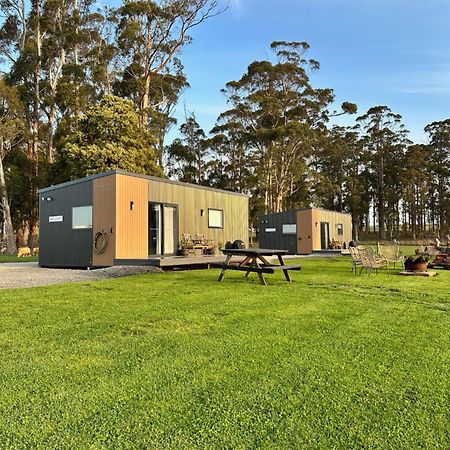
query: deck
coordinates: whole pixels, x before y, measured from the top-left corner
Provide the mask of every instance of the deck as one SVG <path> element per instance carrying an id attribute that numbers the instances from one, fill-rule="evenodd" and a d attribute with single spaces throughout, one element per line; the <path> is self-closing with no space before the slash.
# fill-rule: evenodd
<path id="1" fill-rule="evenodd" d="M 146 265 L 158 267 L 164 270 L 183 270 L 202 269 L 209 268 L 211 264 L 225 263 L 226 256 L 220 255 L 218 256 L 174 256 L 154 257 L 150 257 L 146 259 L 118 259 L 114 260 L 114 265 Z M 237 263 L 241 261 L 242 257 L 236 257 L 231 260 Z"/>

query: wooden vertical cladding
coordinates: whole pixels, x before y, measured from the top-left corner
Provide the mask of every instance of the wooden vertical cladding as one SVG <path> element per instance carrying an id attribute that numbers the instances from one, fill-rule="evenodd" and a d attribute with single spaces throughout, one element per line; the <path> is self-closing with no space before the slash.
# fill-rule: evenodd
<path id="1" fill-rule="evenodd" d="M 297 246 L 299 254 L 309 254 L 315 251 L 321 250 L 321 222 L 329 223 L 329 239 L 348 243 L 352 237 L 352 228 L 351 217 L 349 214 L 319 209 L 312 208 L 297 211 L 297 232 L 298 244 Z M 343 234 L 338 235 L 338 224 L 342 224 Z"/>
<path id="2" fill-rule="evenodd" d="M 298 223 L 300 224 L 300 228 L 305 227 L 311 230 L 311 248 L 310 253 L 317 250 L 321 250 L 322 246 L 321 245 L 320 226 L 321 222 L 328 223 L 330 235 L 328 239 L 348 243 L 352 238 L 352 222 L 351 217 L 349 214 L 321 209 L 311 208 L 313 209 L 300 211 L 298 213 Z M 338 234 L 338 224 L 342 224 L 343 235 Z"/>
<path id="3" fill-rule="evenodd" d="M 329 239 L 332 240 L 348 243 L 352 238 L 352 227 L 351 216 L 348 214 L 334 211 L 315 209 L 312 210 L 313 218 L 313 225 L 314 235 L 313 244 L 314 242 L 313 250 L 321 250 L 320 222 L 324 222 L 329 224 Z M 338 234 L 338 224 L 342 224 L 343 235 Z M 316 222 L 318 226 L 315 226 Z"/>
<path id="4" fill-rule="evenodd" d="M 312 210 L 308 209 L 309 210 L 297 210 L 297 233 L 298 245 L 297 243 L 298 254 L 308 254 L 312 253 L 313 249 L 313 242 L 314 238 L 313 229 L 312 214 Z"/>
<path id="5" fill-rule="evenodd" d="M 151 179 L 148 182 L 148 201 L 158 203 L 164 203 L 178 206 L 179 215 L 179 240 L 182 234 L 203 234 L 206 238 L 214 240 L 215 244 L 241 239 L 248 246 L 248 197 L 230 192 L 219 191 L 192 185 L 184 185 Z M 223 211 L 223 228 L 208 228 L 208 209 L 217 209 Z"/>
<path id="6" fill-rule="evenodd" d="M 149 179 L 122 174 L 116 174 L 116 196 L 115 200 L 116 220 L 116 246 L 115 259 L 144 259 L 148 258 L 148 189 Z"/>
<path id="7" fill-rule="evenodd" d="M 93 253 L 93 258 L 92 265 L 99 267 L 113 265 L 113 261 L 115 257 L 116 245 L 116 205 L 115 201 L 116 195 L 116 176 L 113 174 L 108 176 L 97 178 L 93 180 L 93 233 L 94 239 L 97 232 L 105 232 L 107 237 L 108 241 L 105 251 L 98 255 L 94 249 Z"/>
<path id="8" fill-rule="evenodd" d="M 322 210 L 314 209 L 314 208 L 310 210 L 311 217 L 312 237 L 312 251 L 321 250 L 321 224 L 320 226 L 321 221 L 327 221 L 322 219 L 321 214 Z"/>

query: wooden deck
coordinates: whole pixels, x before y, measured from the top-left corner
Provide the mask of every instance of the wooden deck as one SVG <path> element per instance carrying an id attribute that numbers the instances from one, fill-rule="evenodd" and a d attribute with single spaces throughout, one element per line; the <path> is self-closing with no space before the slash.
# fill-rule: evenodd
<path id="1" fill-rule="evenodd" d="M 222 255 L 219 256 L 201 256 L 197 257 L 191 256 L 186 257 L 182 256 L 149 257 L 148 259 L 135 259 L 131 260 L 125 259 L 117 259 L 114 261 L 114 265 L 148 265 L 158 267 L 164 270 L 183 270 L 202 269 L 209 268 L 211 264 L 225 263 L 226 257 Z M 239 263 L 243 258 L 241 257 L 233 257 L 232 262 Z"/>

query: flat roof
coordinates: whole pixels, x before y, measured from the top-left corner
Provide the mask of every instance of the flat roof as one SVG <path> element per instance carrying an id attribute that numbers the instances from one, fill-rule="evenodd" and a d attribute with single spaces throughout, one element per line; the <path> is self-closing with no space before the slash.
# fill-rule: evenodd
<path id="1" fill-rule="evenodd" d="M 88 176 L 78 179 L 46 187 L 38 190 L 38 194 L 44 193 L 74 185 L 100 178 L 113 175 L 124 175 L 134 177 L 142 178 L 150 180 L 169 184 L 173 184 L 188 187 L 210 191 L 224 193 L 230 195 L 234 195 L 248 198 L 248 195 L 231 191 L 204 186 L 189 183 L 181 182 L 163 178 L 147 175 L 134 173 L 119 169 L 109 171 Z"/>

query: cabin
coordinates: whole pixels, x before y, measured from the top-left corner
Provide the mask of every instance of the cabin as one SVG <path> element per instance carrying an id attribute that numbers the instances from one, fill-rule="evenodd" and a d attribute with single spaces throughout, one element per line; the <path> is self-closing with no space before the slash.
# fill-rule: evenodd
<path id="1" fill-rule="evenodd" d="M 286 249 L 291 254 L 310 254 L 314 252 L 335 249 L 347 245 L 352 238 L 352 222 L 350 214 L 316 208 L 303 208 L 277 213 L 273 213 L 260 216 L 259 221 L 259 244 L 261 248 Z"/>
<path id="2" fill-rule="evenodd" d="M 242 194 L 118 170 L 115 170 L 52 186 L 39 190 L 40 220 L 40 243 L 39 266 L 46 267 L 93 268 L 129 264 L 147 264 L 152 257 L 164 257 L 177 254 L 182 238 L 186 236 L 203 236 L 205 240 L 217 244 L 239 239 L 248 245 L 248 197 Z"/>

